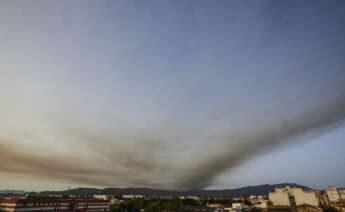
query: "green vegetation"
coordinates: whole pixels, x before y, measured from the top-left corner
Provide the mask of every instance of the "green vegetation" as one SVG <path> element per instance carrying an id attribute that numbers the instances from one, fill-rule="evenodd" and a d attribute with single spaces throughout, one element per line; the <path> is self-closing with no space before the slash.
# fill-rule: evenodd
<path id="1" fill-rule="evenodd" d="M 223 198 L 218 199 L 212 198 L 206 198 L 208 199 L 203 199 L 201 200 L 201 204 L 202 206 L 206 206 L 208 202 L 210 204 L 214 203 L 218 203 L 228 207 L 231 207 L 233 202 L 235 202 L 231 199 Z"/>
<path id="2" fill-rule="evenodd" d="M 124 200 L 126 201 L 120 204 L 113 205 L 110 210 L 112 212 L 140 212 L 141 209 L 144 209 L 145 212 L 159 212 L 165 210 L 163 211 L 170 212 L 176 212 L 179 207 L 180 202 L 177 198 L 167 199 L 161 199 L 157 198 L 149 199 L 141 199 L 137 198 L 139 199 L 129 200 Z"/>
<path id="3" fill-rule="evenodd" d="M 162 208 L 161 206 L 161 202 L 159 201 L 154 202 L 150 203 L 145 209 L 145 212 L 160 212 Z"/>
<path id="4" fill-rule="evenodd" d="M 222 204 L 226 206 L 231 206 L 232 202 L 232 199 L 228 199 L 224 198 L 220 199 L 210 198 L 204 198 L 199 201 L 192 199 L 186 198 L 182 199 L 176 198 L 171 198 L 167 199 L 155 198 L 147 199 L 139 198 L 131 200 L 126 200 L 120 204 L 113 205 L 110 210 L 112 212 L 140 212 L 141 209 L 144 209 L 145 212 L 176 212 L 180 208 L 186 206 L 205 206 L 209 203 L 217 203 Z"/>
<path id="5" fill-rule="evenodd" d="M 113 205 L 112 205 L 110 209 L 111 212 L 125 212 L 125 210 L 119 205 L 115 205 L 117 204 Z"/>

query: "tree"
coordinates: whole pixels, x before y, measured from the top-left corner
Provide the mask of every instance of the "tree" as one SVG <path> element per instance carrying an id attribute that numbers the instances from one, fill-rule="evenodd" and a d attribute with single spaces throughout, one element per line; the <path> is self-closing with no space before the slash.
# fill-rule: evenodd
<path id="1" fill-rule="evenodd" d="M 166 208 L 168 212 L 176 212 L 179 207 L 179 202 L 177 198 L 175 198 L 170 200 L 169 200 L 166 205 Z"/>
<path id="2" fill-rule="evenodd" d="M 200 203 L 195 201 L 195 200 L 190 198 L 186 198 L 182 200 L 182 205 L 184 206 L 188 205 L 189 206 L 200 206 Z"/>
<path id="3" fill-rule="evenodd" d="M 110 209 L 110 212 L 125 212 L 125 211 L 120 205 L 114 204 L 116 205 L 112 205 Z"/>
<path id="4" fill-rule="evenodd" d="M 160 212 L 160 203 L 161 202 L 158 201 L 154 202 L 150 204 L 145 208 L 145 212 Z"/>

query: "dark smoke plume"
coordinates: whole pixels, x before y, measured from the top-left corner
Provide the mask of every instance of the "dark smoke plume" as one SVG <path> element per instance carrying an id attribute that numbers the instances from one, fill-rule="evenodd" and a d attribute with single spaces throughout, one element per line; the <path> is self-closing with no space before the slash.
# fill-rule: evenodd
<path id="1" fill-rule="evenodd" d="M 194 131 L 187 136 L 197 139 L 201 138 L 210 142 L 217 141 L 223 151 L 213 151 L 192 146 L 202 157 L 187 151 L 181 151 L 182 163 L 174 163 L 179 159 L 173 157 L 169 160 L 163 160 L 165 155 L 177 150 L 175 148 L 164 145 L 163 139 L 170 140 L 169 136 L 160 138 L 149 132 L 115 133 L 107 134 L 103 132 L 96 133 L 81 129 L 64 127 L 61 134 L 67 135 L 74 143 L 69 146 L 76 154 L 56 151 L 46 147 L 33 147 L 29 145 L 20 145 L 16 141 L 2 140 L 0 144 L 0 171 L 73 182 L 88 185 L 104 186 L 108 187 L 121 185 L 142 186 L 179 189 L 197 189 L 204 188 L 212 184 L 218 175 L 241 164 L 257 155 L 278 147 L 283 147 L 300 142 L 309 140 L 341 125 L 345 118 L 345 89 L 337 89 L 336 95 L 329 94 L 324 98 L 319 98 L 318 102 L 310 101 L 302 112 L 297 112 L 300 105 L 296 103 L 295 108 L 289 108 L 281 107 L 287 111 L 272 110 L 264 112 L 256 117 L 248 116 L 246 122 L 249 127 L 239 131 L 227 129 L 218 133 L 209 133 L 205 130 Z M 261 119 L 262 123 L 255 124 L 256 119 Z M 308 97 L 299 101 L 308 101 Z"/>
<path id="2" fill-rule="evenodd" d="M 342 125 L 345 118 L 345 91 L 339 90 L 341 94 L 336 97 L 318 105 L 314 105 L 310 108 L 299 115 L 293 114 L 289 115 L 293 118 L 288 118 L 284 120 L 278 120 L 269 126 L 257 126 L 259 129 L 254 132 L 249 131 L 241 134 L 226 134 L 221 137 L 227 142 L 228 146 L 225 143 L 224 147 L 230 151 L 208 158 L 206 162 L 198 164 L 187 174 L 178 186 L 184 188 L 203 188 L 211 184 L 215 177 L 225 171 L 234 168 L 257 154 L 272 150 L 280 145 L 283 147 L 296 142 L 307 141 L 326 132 Z M 235 151 L 231 151 L 233 147 L 234 142 L 239 144 L 235 147 Z M 272 119 L 272 117 L 267 117 L 267 119 Z M 212 141 L 212 137 L 209 137 L 210 141 Z"/>

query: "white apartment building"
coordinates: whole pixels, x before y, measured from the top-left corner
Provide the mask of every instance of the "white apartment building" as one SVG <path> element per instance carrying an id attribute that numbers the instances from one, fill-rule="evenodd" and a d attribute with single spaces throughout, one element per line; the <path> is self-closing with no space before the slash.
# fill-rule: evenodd
<path id="1" fill-rule="evenodd" d="M 291 188 L 290 192 L 293 196 L 295 200 L 295 204 L 298 205 L 306 204 L 310 205 L 315 206 L 317 207 L 319 204 L 316 196 L 314 191 L 307 191 L 303 190 L 300 188 Z"/>
<path id="2" fill-rule="evenodd" d="M 230 208 L 224 208 L 225 211 L 230 212 L 239 212 L 244 211 L 242 210 L 248 207 L 243 203 L 232 203 L 232 207 Z"/>
<path id="3" fill-rule="evenodd" d="M 331 202 L 335 202 L 339 200 L 340 198 L 339 194 L 336 187 L 332 186 L 333 187 L 329 187 L 326 191 L 327 197 L 330 203 Z"/>
<path id="4" fill-rule="evenodd" d="M 108 200 L 110 199 L 108 195 L 98 194 L 97 194 L 93 195 L 94 200 L 95 199 Z"/>
<path id="5" fill-rule="evenodd" d="M 289 199 L 289 195 L 285 188 L 277 188 L 276 187 L 275 192 L 270 192 L 269 194 L 269 198 L 271 202 L 272 200 L 273 205 L 282 206 L 290 206 L 291 204 Z"/>
<path id="6" fill-rule="evenodd" d="M 140 198 L 144 198 L 144 195 L 138 195 L 126 194 L 121 196 L 123 197 L 121 198 L 128 199 L 133 199 Z"/>
<path id="7" fill-rule="evenodd" d="M 277 188 L 276 187 L 275 192 L 270 192 L 269 194 L 269 198 L 272 202 L 274 205 L 281 206 L 299 205 L 306 204 L 318 207 L 319 204 L 316 196 L 314 191 L 307 191 L 303 190 L 300 188 L 295 188 L 287 187 L 285 188 Z"/>

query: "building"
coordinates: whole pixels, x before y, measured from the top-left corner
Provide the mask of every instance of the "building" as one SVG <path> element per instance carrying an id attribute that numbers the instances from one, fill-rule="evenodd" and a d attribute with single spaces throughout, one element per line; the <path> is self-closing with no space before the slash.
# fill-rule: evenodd
<path id="1" fill-rule="evenodd" d="M 268 200 L 265 200 L 265 197 L 262 195 L 254 196 L 256 195 L 250 195 L 249 198 L 249 202 L 250 200 L 251 204 L 257 208 L 267 208 L 269 204 L 268 205 Z"/>
<path id="2" fill-rule="evenodd" d="M 200 197 L 196 196 L 189 196 L 186 198 L 191 199 L 192 199 L 196 201 L 200 201 Z"/>
<path id="3" fill-rule="evenodd" d="M 260 201 L 256 201 L 254 204 L 255 207 L 258 208 L 267 208 L 269 205 L 269 201 L 267 200 L 262 200 Z"/>
<path id="4" fill-rule="evenodd" d="M 339 201 L 340 197 L 336 187 L 332 186 L 333 187 L 329 187 L 326 191 L 326 194 L 329 202 L 335 202 Z"/>
<path id="5" fill-rule="evenodd" d="M 224 205 L 217 203 L 210 203 L 212 204 L 208 204 L 207 207 L 212 208 L 224 208 Z"/>
<path id="6" fill-rule="evenodd" d="M 263 195 L 262 195 L 258 195 L 257 199 L 259 200 L 263 200 L 267 197 Z"/>
<path id="7" fill-rule="evenodd" d="M 292 188 L 290 192 L 294 199 L 295 203 L 296 206 L 305 204 L 317 207 L 319 206 L 319 202 L 316 196 L 314 191 L 309 191 L 311 190 L 305 191 L 307 190 L 303 190 L 300 188 Z"/>
<path id="8" fill-rule="evenodd" d="M 125 194 L 126 195 L 122 195 L 122 198 L 127 199 L 131 199 L 142 198 L 146 197 L 143 195 L 139 195 Z"/>
<path id="9" fill-rule="evenodd" d="M 201 198 L 197 196 L 181 196 L 178 198 L 182 200 L 185 199 L 192 199 L 196 201 L 200 201 Z"/>
<path id="10" fill-rule="evenodd" d="M 243 203 L 232 203 L 232 208 L 240 209 L 241 210 L 246 208 L 247 206 Z"/>
<path id="11" fill-rule="evenodd" d="M 345 188 L 341 188 L 343 189 L 338 189 L 338 194 L 339 192 L 340 199 L 345 200 Z"/>
<path id="12" fill-rule="evenodd" d="M 288 186 L 284 188 L 277 188 L 276 187 L 275 192 L 270 192 L 269 194 L 269 198 L 275 206 L 282 206 L 301 205 L 305 204 L 317 207 L 319 206 L 319 202 L 316 196 L 314 191 L 309 191 L 303 190 L 300 188 L 292 188 Z"/>
<path id="13" fill-rule="evenodd" d="M 232 207 L 230 208 L 224 208 L 225 211 L 230 212 L 240 212 L 247 208 L 247 207 L 248 206 L 243 203 L 232 203 Z"/>
<path id="14" fill-rule="evenodd" d="M 19 211 L 23 212 L 27 211 L 34 212 L 42 211 L 47 212 L 58 212 L 56 211 L 63 212 L 91 212 L 109 211 L 110 208 L 109 201 L 101 200 L 87 200 L 55 199 L 41 199 L 37 200 L 29 199 L 3 199 L 0 204 L 0 211 L 7 212 L 15 212 Z"/>
<path id="15" fill-rule="evenodd" d="M 273 205 L 280 206 L 289 206 L 291 205 L 288 192 L 286 192 L 286 189 L 282 188 L 277 188 L 276 187 L 275 192 L 270 192 L 269 194 L 269 198 L 271 202 L 272 200 Z"/>
<path id="16" fill-rule="evenodd" d="M 124 200 L 113 198 L 111 198 L 110 201 L 110 205 L 119 204 L 123 203 L 124 202 L 126 201 Z"/>
<path id="17" fill-rule="evenodd" d="M 99 194 L 94 194 L 93 197 L 95 199 L 105 200 L 109 200 L 111 198 L 107 195 Z"/>

